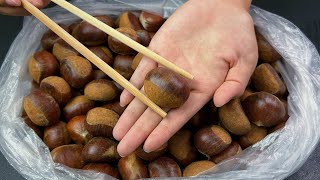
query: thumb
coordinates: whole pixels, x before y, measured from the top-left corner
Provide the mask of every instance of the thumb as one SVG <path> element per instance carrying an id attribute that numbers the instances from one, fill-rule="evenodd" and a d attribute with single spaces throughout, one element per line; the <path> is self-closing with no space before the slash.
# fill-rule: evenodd
<path id="1" fill-rule="evenodd" d="M 230 68 L 225 80 L 225 82 L 216 90 L 213 98 L 215 106 L 220 107 L 229 102 L 230 100 L 234 98 L 242 95 L 254 70 L 256 65 L 257 59 L 257 58 L 254 54 L 253 56 L 245 59 L 239 59 L 238 63 L 233 67 Z"/>

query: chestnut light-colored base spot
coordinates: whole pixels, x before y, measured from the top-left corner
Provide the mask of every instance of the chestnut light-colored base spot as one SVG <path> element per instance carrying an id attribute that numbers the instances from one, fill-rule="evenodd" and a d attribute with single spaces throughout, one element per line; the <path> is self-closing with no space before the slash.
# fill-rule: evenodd
<path id="1" fill-rule="evenodd" d="M 249 119 L 247 117 L 242 107 L 241 103 L 239 99 L 234 99 L 229 102 L 218 110 L 220 119 L 224 127 L 229 131 L 234 134 L 239 135 L 243 135 L 249 132 L 251 128 Z"/>
<path id="2" fill-rule="evenodd" d="M 111 126 L 109 127 L 113 127 L 116 125 L 118 118 L 119 120 L 119 115 L 113 111 L 108 109 L 102 108 L 97 107 L 89 111 L 87 115 L 87 123 L 90 125 L 97 125 L 101 124 Z"/>
<path id="3" fill-rule="evenodd" d="M 286 88 L 283 82 L 280 77 L 274 69 L 270 64 L 265 63 L 260 65 L 259 65 L 254 72 L 252 76 L 252 82 L 255 87 L 258 91 L 263 91 L 276 95 L 282 95 L 285 93 L 286 89 Z"/>
<path id="4" fill-rule="evenodd" d="M 192 163 L 185 168 L 183 172 L 183 176 L 185 177 L 194 176 L 198 175 L 198 174 L 210 169 L 214 167 L 216 164 L 210 161 L 204 160 L 200 161 L 197 161 Z"/>

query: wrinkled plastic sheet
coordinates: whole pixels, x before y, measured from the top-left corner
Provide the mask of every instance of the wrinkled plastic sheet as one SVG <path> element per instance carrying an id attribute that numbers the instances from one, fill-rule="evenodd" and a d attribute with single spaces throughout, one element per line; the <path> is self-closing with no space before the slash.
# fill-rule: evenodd
<path id="1" fill-rule="evenodd" d="M 287 20 L 258 8 L 252 6 L 251 14 L 258 29 L 277 50 L 283 56 L 284 60 L 277 63 L 290 94 L 288 98 L 290 118 L 283 129 L 269 135 L 263 140 L 244 151 L 239 155 L 202 174 L 197 178 L 236 179 L 283 179 L 296 171 L 307 159 L 310 154 L 315 148 L 319 139 L 320 132 L 318 128 L 320 124 L 319 118 L 320 88 L 320 58 L 314 46 L 298 28 Z M 88 179 L 111 179 L 110 176 L 81 170 L 77 170 L 53 163 L 49 150 L 41 140 L 23 121 L 21 117 L 23 97 L 29 93 L 31 88 L 31 80 L 27 70 L 27 59 L 40 48 L 41 35 L 48 29 L 33 17 L 26 17 L 24 23 L 23 28 L 14 41 L 5 59 L 0 71 L 0 107 L 0 135 L 1 151 L 12 166 L 27 179 L 69 179 L 83 180 Z M 147 10 L 161 14 L 165 17 L 169 16 L 185 1 L 175 0 L 155 0 L 151 1 L 145 0 L 98 0 L 94 1 L 88 0 L 79 0 L 72 3 L 93 15 L 107 14 L 114 17 L 126 10 Z M 56 22 L 67 24 L 79 19 L 58 6 L 43 11 Z"/>

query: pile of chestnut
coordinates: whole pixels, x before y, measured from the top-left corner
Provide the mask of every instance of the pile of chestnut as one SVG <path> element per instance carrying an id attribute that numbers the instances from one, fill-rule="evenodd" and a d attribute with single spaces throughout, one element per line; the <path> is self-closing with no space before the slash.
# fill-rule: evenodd
<path id="1" fill-rule="evenodd" d="M 216 108 L 210 101 L 179 131 L 165 144 L 155 152 L 147 153 L 140 147 L 133 153 L 126 157 L 120 157 L 116 150 L 118 142 L 112 137 L 112 131 L 120 116 L 125 109 L 119 105 L 119 95 L 123 89 L 106 75 L 50 30 L 41 37 L 42 49 L 32 55 L 28 61 L 28 69 L 33 81 L 33 86 L 30 93 L 23 100 L 23 117 L 27 125 L 32 128 L 48 147 L 51 151 L 53 161 L 72 168 L 101 172 L 120 179 L 130 179 L 162 177 L 194 176 L 240 153 L 244 149 L 258 142 L 271 133 L 283 127 L 288 118 L 286 98 L 288 94 L 284 83 L 274 63 L 282 58 L 260 34 L 256 33 L 259 46 L 259 63 L 243 96 L 232 100 L 222 108 Z M 59 25 L 86 46 L 99 57 L 127 79 L 129 79 L 143 56 L 109 35 L 83 21 L 67 25 Z M 147 75 L 145 83 L 145 91 L 149 98 L 163 108 L 175 108 L 181 106 L 187 99 L 190 91 L 184 78 L 164 68 L 156 68 Z M 162 17 L 146 12 L 124 12 L 116 19 L 103 15 L 95 17 L 144 46 L 148 46 L 153 36 L 165 21 Z M 164 82 L 175 82 L 168 88 L 154 79 L 160 79 Z"/>

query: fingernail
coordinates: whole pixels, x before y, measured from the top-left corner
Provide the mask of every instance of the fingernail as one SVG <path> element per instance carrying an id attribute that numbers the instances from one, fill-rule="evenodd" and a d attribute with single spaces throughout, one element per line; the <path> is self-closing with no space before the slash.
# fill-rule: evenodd
<path id="1" fill-rule="evenodd" d="M 120 101 L 119 105 L 122 107 L 125 107 L 125 105 Z"/>
<path id="2" fill-rule="evenodd" d="M 21 2 L 16 0 L 5 0 L 6 4 L 10 6 L 21 6 Z"/>
<path id="3" fill-rule="evenodd" d="M 34 6 L 39 7 L 43 6 L 42 5 L 42 1 L 36 0 L 29 0 L 29 2 L 31 2 Z"/>
<path id="4" fill-rule="evenodd" d="M 150 153 L 151 153 L 151 151 L 143 149 L 145 151 L 143 152 Z"/>

